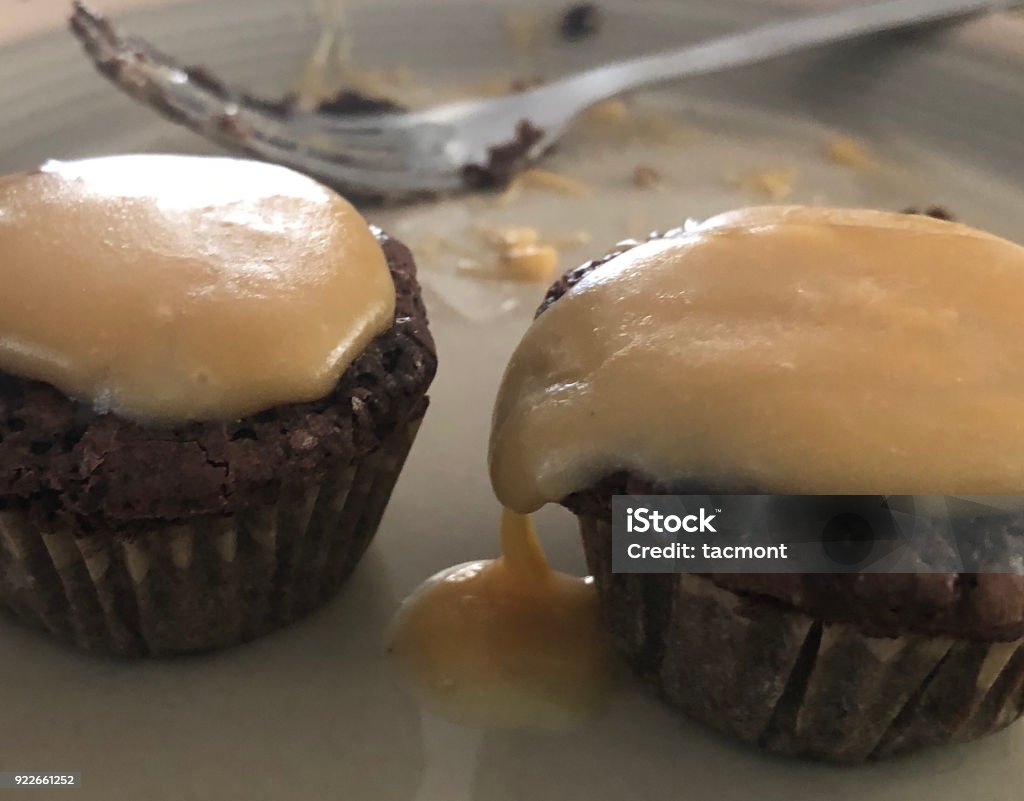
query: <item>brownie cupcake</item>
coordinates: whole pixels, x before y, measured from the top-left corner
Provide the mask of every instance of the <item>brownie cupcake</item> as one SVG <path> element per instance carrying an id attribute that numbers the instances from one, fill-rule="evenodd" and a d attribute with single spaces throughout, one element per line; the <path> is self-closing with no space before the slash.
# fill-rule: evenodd
<path id="1" fill-rule="evenodd" d="M 1012 562 L 985 574 L 613 574 L 611 498 L 624 494 L 1017 495 L 1024 486 L 1019 457 L 1024 441 L 1018 414 L 1024 394 L 1020 321 L 1024 319 L 1024 247 L 952 222 L 880 212 L 769 207 L 735 212 L 621 248 L 567 273 L 553 286 L 508 367 L 496 406 L 491 445 L 491 475 L 499 500 L 522 513 L 556 501 L 576 513 L 608 632 L 640 677 L 667 702 L 721 731 L 771 751 L 849 763 L 885 757 L 933 744 L 970 740 L 1007 726 L 1024 712 L 1024 517 L 1018 512 L 969 522 L 1005 535 Z"/>
<path id="2" fill-rule="evenodd" d="M 159 655 L 219 648 L 252 639 L 299 618 L 333 596 L 372 540 L 427 405 L 436 358 L 411 254 L 402 244 L 367 224 L 347 202 L 323 186 L 283 168 L 241 160 L 166 156 L 128 156 L 46 165 L 38 171 L 0 180 L 0 446 L 0 601 L 19 617 L 83 648 L 120 655 Z"/>

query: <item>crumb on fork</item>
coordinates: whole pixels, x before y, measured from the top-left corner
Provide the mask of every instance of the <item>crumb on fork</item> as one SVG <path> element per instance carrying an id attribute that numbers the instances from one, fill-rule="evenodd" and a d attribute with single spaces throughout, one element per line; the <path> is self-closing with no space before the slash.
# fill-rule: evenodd
<path id="1" fill-rule="evenodd" d="M 469 164 L 464 166 L 462 172 L 463 181 L 469 188 L 499 188 L 508 187 L 511 181 L 529 165 L 532 150 L 543 139 L 545 131 L 526 120 L 522 120 L 517 126 L 514 138 L 503 144 L 489 148 L 487 162 L 483 164 Z"/>

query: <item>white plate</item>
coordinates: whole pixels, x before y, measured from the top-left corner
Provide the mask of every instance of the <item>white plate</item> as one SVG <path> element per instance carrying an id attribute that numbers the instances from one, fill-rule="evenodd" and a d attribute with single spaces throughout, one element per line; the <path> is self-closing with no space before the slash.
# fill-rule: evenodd
<path id="1" fill-rule="evenodd" d="M 502 368 L 542 290 L 539 286 L 517 287 L 458 276 L 451 256 L 425 247 L 432 234 L 469 243 L 475 223 L 535 225 L 552 237 L 586 229 L 593 242 L 564 255 L 564 268 L 624 237 L 758 200 L 725 176 L 773 166 L 798 170 L 792 201 L 893 207 L 942 203 L 970 222 L 1024 241 L 1024 20 L 1006 17 L 920 39 L 857 44 L 687 83 L 638 98 L 639 113 L 670 113 L 702 133 L 689 145 L 618 141 L 591 128 L 566 142 L 548 166 L 583 178 L 598 191 L 587 200 L 533 192 L 504 207 L 489 199 L 456 200 L 405 209 L 367 209 L 368 216 L 425 251 L 422 265 L 441 361 L 430 412 L 375 544 L 340 598 L 307 622 L 243 648 L 196 658 L 126 664 L 87 657 L 0 617 L 0 769 L 82 773 L 81 799 L 329 799 L 446 801 L 668 799 L 910 800 L 1019 799 L 1024 775 L 1024 725 L 977 743 L 853 770 L 765 757 L 680 718 L 627 683 L 604 718 L 580 731 L 564 734 L 476 732 L 424 717 L 393 683 L 380 650 L 380 632 L 400 598 L 426 576 L 452 563 L 494 554 L 498 510 L 490 495 L 484 461 L 490 404 Z M 125 151 L 209 151 L 205 144 L 116 93 L 88 67 L 69 35 L 54 31 L 0 50 L 0 172 L 29 167 L 43 159 Z M 357 60 L 361 67 L 407 65 L 418 83 L 439 86 L 507 72 L 513 63 L 501 25 L 503 10 L 556 7 L 522 0 L 362 3 L 356 5 Z M 313 32 L 297 4 L 279 0 L 210 0 L 124 15 L 123 21 L 173 52 L 268 92 L 283 88 L 307 51 Z M 606 0 L 607 30 L 596 41 L 546 48 L 538 60 L 547 75 L 756 23 L 800 5 L 732 0 L 686 3 Z M 580 570 L 582 561 L 570 518 L 551 508 L 538 516 L 547 547 L 560 568 Z M 862 173 L 829 163 L 820 151 L 837 133 L 857 134 L 871 143 L 884 168 Z M 641 161 L 665 173 L 666 193 L 632 189 L 629 175 Z"/>

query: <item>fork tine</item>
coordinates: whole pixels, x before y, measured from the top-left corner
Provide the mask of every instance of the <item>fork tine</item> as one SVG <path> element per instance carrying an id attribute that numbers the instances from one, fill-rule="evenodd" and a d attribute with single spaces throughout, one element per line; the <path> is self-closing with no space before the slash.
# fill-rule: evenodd
<path id="1" fill-rule="evenodd" d="M 438 192 L 455 190 L 461 186 L 461 180 L 457 174 L 445 175 L 424 172 L 402 166 L 386 165 L 368 167 L 363 163 L 345 163 L 334 154 L 325 154 L 299 146 L 293 139 L 285 142 L 258 139 L 252 142 L 249 151 L 252 155 L 288 166 L 313 176 L 325 183 L 345 190 L 380 199 L 385 197 L 391 200 L 419 198 Z M 422 187 L 411 191 L 410 186 Z"/>
<path id="2" fill-rule="evenodd" d="M 436 113 L 365 115 L 344 118 L 291 110 L 252 96 L 230 86 L 202 68 L 184 66 L 141 39 L 127 35 L 77 1 L 69 24 L 98 70 L 123 91 L 172 120 L 225 147 L 303 171 L 344 191 L 388 199 L 422 196 L 465 188 L 464 160 L 454 160 L 448 149 L 456 131 L 450 123 L 435 118 Z"/>
<path id="3" fill-rule="evenodd" d="M 308 157 L 345 165 L 385 170 L 403 169 L 406 165 L 403 151 L 391 149 L 369 149 L 352 146 L 347 142 L 341 142 L 336 138 L 326 140 L 317 136 L 305 136 L 289 128 L 282 128 L 278 131 L 252 124 L 252 119 L 239 120 L 238 125 L 246 125 L 245 139 L 251 143 L 260 142 L 281 152 L 305 153 Z"/>
<path id="4" fill-rule="evenodd" d="M 70 22 L 71 28 L 102 73 L 131 95 L 155 108 L 173 121 L 183 124 L 204 135 L 213 135 L 223 145 L 246 148 L 237 136 L 243 129 L 248 133 L 258 132 L 263 139 L 287 141 L 297 135 L 331 136 L 330 146 L 350 152 L 352 158 L 383 160 L 386 151 L 400 156 L 404 142 L 402 133 L 369 115 L 354 119 L 351 125 L 321 114 L 301 113 L 288 114 L 273 103 L 256 98 L 226 84 L 201 68 L 184 66 L 142 40 L 122 35 L 112 24 L 80 2 L 76 2 Z M 322 124 L 325 120 L 333 122 L 329 127 Z"/>

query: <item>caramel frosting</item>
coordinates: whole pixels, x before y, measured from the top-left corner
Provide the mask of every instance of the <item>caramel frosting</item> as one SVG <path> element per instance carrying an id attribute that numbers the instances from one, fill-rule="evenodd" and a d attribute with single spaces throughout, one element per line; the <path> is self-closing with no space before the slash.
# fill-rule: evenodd
<path id="1" fill-rule="evenodd" d="M 963 225 L 917 216 L 860 210 L 768 207 L 729 212 L 677 235 L 640 244 L 590 271 L 534 321 L 515 352 L 505 373 L 494 412 L 490 453 L 491 479 L 500 501 L 524 513 L 588 487 L 613 471 L 630 470 L 660 483 L 792 494 L 1020 494 L 1024 483 L 1024 247 Z"/>
<path id="2" fill-rule="evenodd" d="M 135 155 L 48 163 L 36 171 L 0 178 L 0 371 L 50 383 L 68 395 L 107 410 L 144 420 L 233 419 L 280 404 L 313 400 L 328 394 L 340 375 L 372 339 L 393 324 L 395 291 L 382 249 L 364 219 L 345 199 L 312 180 L 282 167 L 236 159 L 177 156 Z"/>
<path id="3" fill-rule="evenodd" d="M 389 632 L 389 650 L 398 670 L 427 708 L 463 723 L 493 727 L 564 728 L 585 719 L 602 707 L 610 681 L 610 651 L 599 625 L 597 594 L 592 581 L 553 571 L 546 562 L 529 518 L 505 510 L 502 525 L 502 555 L 499 559 L 471 562 L 448 569 L 425 582 L 400 608 Z"/>

